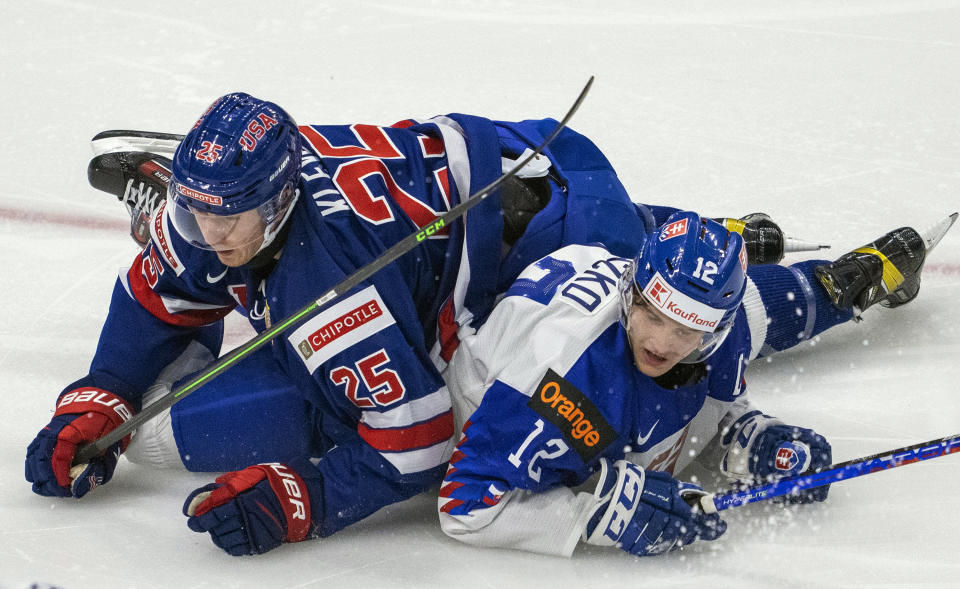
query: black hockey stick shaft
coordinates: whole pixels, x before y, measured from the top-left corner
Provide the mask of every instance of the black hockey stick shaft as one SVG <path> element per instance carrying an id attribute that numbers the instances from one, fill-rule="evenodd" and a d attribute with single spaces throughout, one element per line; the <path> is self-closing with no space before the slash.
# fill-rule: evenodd
<path id="1" fill-rule="evenodd" d="M 528 163 L 546 148 L 564 128 L 583 102 L 595 78 L 591 76 L 566 114 L 553 131 L 538 147 L 517 163 L 514 167 L 443 214 L 386 250 L 382 255 L 343 280 L 317 299 L 222 357 L 188 382 L 170 391 L 119 426 L 99 439 L 80 448 L 74 460 L 77 464 L 86 462 L 138 428 L 142 424 L 205 384 L 283 333 L 312 315 L 415 247 L 438 230 L 450 224 L 486 198 L 504 182 L 515 175 Z"/>

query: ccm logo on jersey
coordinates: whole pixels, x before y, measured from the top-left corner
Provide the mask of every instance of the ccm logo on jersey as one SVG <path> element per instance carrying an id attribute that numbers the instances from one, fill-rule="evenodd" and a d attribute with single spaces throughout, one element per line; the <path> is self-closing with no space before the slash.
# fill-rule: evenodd
<path id="1" fill-rule="evenodd" d="M 528 407 L 561 430 L 565 438 L 585 463 L 590 460 L 617 439 L 617 433 L 594 404 L 571 383 L 549 368 L 528 403 Z"/>
<path id="2" fill-rule="evenodd" d="M 370 286 L 335 305 L 308 321 L 289 336 L 288 341 L 299 353 L 300 358 L 311 372 L 331 357 L 395 323 L 395 320 L 374 286 Z"/>

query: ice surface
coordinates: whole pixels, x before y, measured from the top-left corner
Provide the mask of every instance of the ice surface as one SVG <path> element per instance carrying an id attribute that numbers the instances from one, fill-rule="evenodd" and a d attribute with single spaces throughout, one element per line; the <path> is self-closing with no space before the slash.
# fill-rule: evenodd
<path id="1" fill-rule="evenodd" d="M 105 128 L 132 128 L 184 132 L 215 96 L 240 89 L 282 103 L 301 123 L 391 123 L 400 119 L 463 111 L 507 120 L 561 115 L 591 73 L 598 81 L 572 125 L 602 146 L 634 198 L 728 216 L 767 211 L 794 237 L 832 243 L 838 255 L 904 223 L 925 227 L 960 206 L 960 1 L 928 0 L 653 2 L 468 1 L 117 3 L 48 1 L 5 4 L 0 29 L 0 96 L 6 119 L 0 150 L 0 275 L 4 289 L 0 330 L 0 381 L 5 389 L 0 464 L 0 587 L 17 588 L 37 580 L 73 589 L 107 587 L 679 587 L 960 586 L 957 545 L 960 457 L 950 456 L 837 484 L 827 504 L 786 510 L 758 504 L 727 512 L 727 536 L 659 558 L 636 559 L 614 550 L 581 547 L 571 560 L 465 547 L 439 532 L 432 497 L 423 496 L 389 509 L 329 539 L 286 546 L 260 557 L 233 559 L 187 528 L 179 511 L 184 496 L 212 475 L 158 472 L 121 462 L 115 482 L 80 501 L 35 497 L 22 477 L 24 448 L 49 417 L 56 392 L 87 370 L 118 267 L 128 264 L 135 251 L 121 206 L 87 185 L 88 139 Z M 819 430 L 831 440 L 838 461 L 960 432 L 957 384 L 960 380 L 960 230 L 942 241 L 928 265 L 919 299 L 901 310 L 871 310 L 861 325 L 844 325 L 796 351 L 749 367 L 752 398 L 767 412 Z"/>

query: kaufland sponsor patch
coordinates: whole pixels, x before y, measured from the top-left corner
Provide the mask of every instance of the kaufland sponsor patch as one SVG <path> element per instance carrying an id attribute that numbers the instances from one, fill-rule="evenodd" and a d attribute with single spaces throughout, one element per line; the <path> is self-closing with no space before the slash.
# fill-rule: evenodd
<path id="1" fill-rule="evenodd" d="M 177 191 L 181 194 L 195 200 L 209 204 L 220 206 L 222 205 L 222 198 L 218 196 L 208 194 L 191 189 L 180 184 L 177 184 Z"/>
<path id="2" fill-rule="evenodd" d="M 292 333 L 288 338 L 289 343 L 298 351 L 299 355 L 311 373 L 321 364 L 336 354 L 395 323 L 394 319 L 374 286 L 370 286 L 344 300 L 314 317 Z"/>
<path id="3" fill-rule="evenodd" d="M 663 227 L 663 228 L 660 232 L 659 239 L 661 242 L 687 233 L 688 223 L 689 219 L 685 218 L 675 221 Z"/>
<path id="4" fill-rule="evenodd" d="M 643 291 L 646 299 L 661 310 L 665 315 L 683 325 L 701 331 L 714 332 L 724 314 L 724 310 L 710 307 L 696 300 L 673 288 L 664 280 L 660 274 L 656 273 L 647 284 Z"/>

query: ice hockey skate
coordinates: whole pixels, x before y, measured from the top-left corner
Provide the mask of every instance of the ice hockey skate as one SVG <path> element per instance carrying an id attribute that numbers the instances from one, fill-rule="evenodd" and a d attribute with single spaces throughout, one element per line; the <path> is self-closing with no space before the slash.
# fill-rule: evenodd
<path id="1" fill-rule="evenodd" d="M 921 233 L 910 227 L 903 227 L 890 232 L 870 243 L 842 256 L 832 263 L 815 268 L 817 278 L 826 290 L 834 305 L 841 309 L 852 308 L 857 316 L 876 303 L 891 308 L 906 304 L 915 298 L 919 290 L 922 269 L 927 256 L 955 222 L 959 215 L 955 212 Z"/>
<path id="2" fill-rule="evenodd" d="M 121 151 L 100 154 L 93 158 L 88 165 L 88 180 L 93 187 L 114 195 L 124 204 L 131 217 L 131 236 L 139 245 L 144 246 L 150 239 L 149 220 L 165 197 L 170 175 L 171 161 L 166 157 L 152 153 L 139 151 Z"/>

